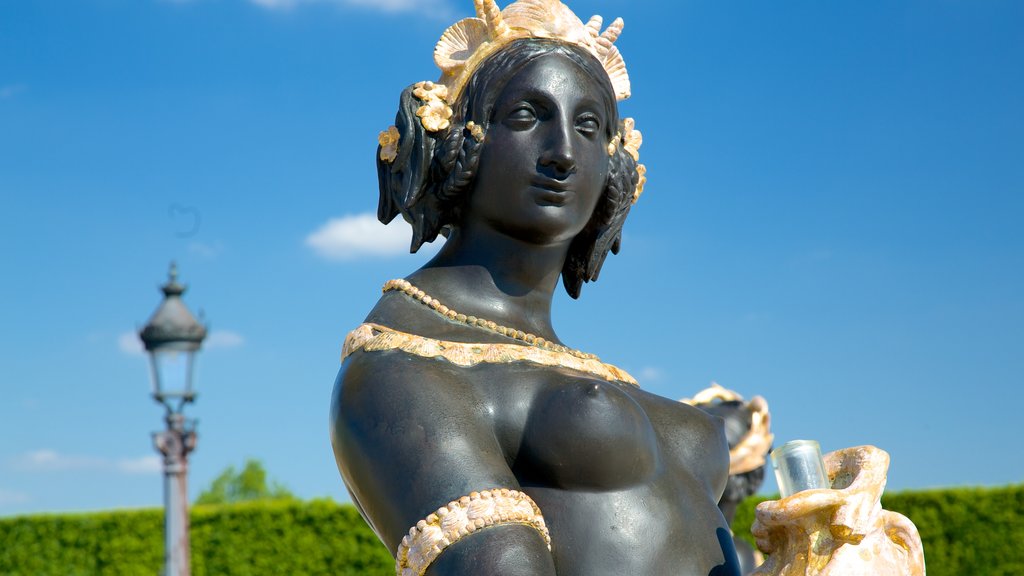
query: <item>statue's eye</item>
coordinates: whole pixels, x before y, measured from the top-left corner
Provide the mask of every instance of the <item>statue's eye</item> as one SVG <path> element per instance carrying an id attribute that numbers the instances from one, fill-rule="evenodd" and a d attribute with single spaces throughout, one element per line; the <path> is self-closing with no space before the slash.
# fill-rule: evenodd
<path id="1" fill-rule="evenodd" d="M 530 127 L 537 119 L 537 114 L 533 107 L 524 103 L 513 108 L 506 118 L 506 122 L 515 127 Z"/>
<path id="2" fill-rule="evenodd" d="M 580 132 L 587 135 L 595 134 L 600 130 L 601 126 L 600 120 L 594 114 L 583 114 L 576 119 L 576 129 Z"/>

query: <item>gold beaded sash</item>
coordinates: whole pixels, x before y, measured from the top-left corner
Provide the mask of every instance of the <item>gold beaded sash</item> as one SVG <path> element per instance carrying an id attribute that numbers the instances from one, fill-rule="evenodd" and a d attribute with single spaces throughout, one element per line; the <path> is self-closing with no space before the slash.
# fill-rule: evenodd
<path id="1" fill-rule="evenodd" d="M 367 352 L 394 350 L 426 358 L 440 358 L 459 366 L 470 367 L 482 363 L 507 363 L 523 361 L 545 366 L 566 368 L 592 375 L 611 382 L 620 382 L 638 386 L 637 381 L 624 370 L 593 358 L 581 358 L 568 353 L 527 345 L 500 343 L 468 343 L 444 341 L 402 332 L 378 324 L 364 323 L 348 334 L 344 343 L 341 356 L 342 361 L 358 349 Z"/>

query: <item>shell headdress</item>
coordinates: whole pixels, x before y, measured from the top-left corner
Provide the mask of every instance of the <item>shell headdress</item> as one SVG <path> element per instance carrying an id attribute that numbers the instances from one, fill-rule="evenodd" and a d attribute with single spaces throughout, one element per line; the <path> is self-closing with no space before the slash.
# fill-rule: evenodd
<path id="1" fill-rule="evenodd" d="M 595 15 L 585 24 L 564 4 L 557 0 L 518 0 L 501 11 L 494 0 L 474 0 L 477 17 L 460 20 L 445 31 L 435 48 L 434 61 L 443 72 L 437 83 L 447 87 L 447 103 L 454 103 L 477 67 L 488 57 L 512 41 L 525 38 L 542 38 L 556 40 L 585 49 L 601 62 L 611 81 L 616 97 L 620 101 L 630 96 L 630 82 L 622 56 L 614 44 L 623 29 L 623 19 L 617 18 L 602 32 L 603 17 Z"/>
<path id="2" fill-rule="evenodd" d="M 415 84 L 413 94 L 422 104 L 416 112 L 423 127 L 430 133 L 440 133 L 449 129 L 453 115 L 452 106 L 459 98 L 475 72 L 486 59 L 516 40 L 532 38 L 553 40 L 583 48 L 600 62 L 607 74 L 617 101 L 630 97 L 630 82 L 624 61 L 615 43 L 622 31 L 624 24 L 622 18 L 617 18 L 602 32 L 603 18 L 595 15 L 585 24 L 560 0 L 517 0 L 501 11 L 495 0 L 474 0 L 476 17 L 465 18 L 451 26 L 443 33 L 434 50 L 434 61 L 443 73 L 437 82 L 423 81 Z M 607 147 L 610 156 L 622 148 L 638 163 L 642 136 L 631 118 L 625 118 Z M 400 135 L 394 125 L 379 134 L 379 160 L 389 164 L 395 161 L 400 145 Z M 631 200 L 635 203 L 643 191 L 646 181 L 646 166 L 637 163 L 638 178 Z M 465 127 L 474 139 L 482 142 L 484 135 L 482 126 L 469 122 Z"/>

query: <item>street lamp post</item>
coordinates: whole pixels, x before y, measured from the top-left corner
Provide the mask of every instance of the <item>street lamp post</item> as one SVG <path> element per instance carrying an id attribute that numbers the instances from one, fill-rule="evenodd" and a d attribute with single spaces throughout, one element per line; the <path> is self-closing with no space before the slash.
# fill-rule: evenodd
<path id="1" fill-rule="evenodd" d="M 166 430 L 153 434 L 154 446 L 163 455 L 164 471 L 165 530 L 165 551 L 164 576 L 190 576 L 189 530 L 187 488 L 188 455 L 196 446 L 195 420 L 186 419 L 183 412 L 184 406 L 194 400 L 192 377 L 194 357 L 206 335 L 206 327 L 198 322 L 180 298 L 187 288 L 178 283 L 176 265 L 172 262 L 168 282 L 161 287 L 164 299 L 139 334 L 150 356 L 151 364 L 152 397 L 166 408 Z"/>

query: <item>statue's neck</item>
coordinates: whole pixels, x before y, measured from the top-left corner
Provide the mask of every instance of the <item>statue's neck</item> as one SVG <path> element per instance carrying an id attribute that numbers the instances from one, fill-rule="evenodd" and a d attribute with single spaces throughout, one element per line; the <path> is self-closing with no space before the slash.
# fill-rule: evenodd
<path id="1" fill-rule="evenodd" d="M 551 302 L 568 249 L 569 242 L 552 245 L 530 244 L 492 230 L 480 227 L 453 231 L 438 255 L 410 277 L 410 281 L 448 306 L 462 313 L 487 319 L 558 342 L 551 323 Z"/>

